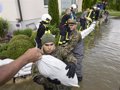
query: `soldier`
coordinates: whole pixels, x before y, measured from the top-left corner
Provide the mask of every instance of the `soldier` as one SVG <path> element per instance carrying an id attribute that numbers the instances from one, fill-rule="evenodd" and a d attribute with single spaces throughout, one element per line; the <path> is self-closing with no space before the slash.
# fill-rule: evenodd
<path id="1" fill-rule="evenodd" d="M 60 46 L 56 47 L 54 41 L 55 40 L 53 36 L 51 35 L 53 34 L 44 34 L 42 38 L 41 37 L 42 42 L 42 46 L 43 45 L 41 49 L 43 52 L 43 54 L 48 55 L 48 54 L 53 56 L 61 60 L 67 64 L 66 69 L 67 70 L 68 68 L 68 72 L 67 74 L 68 78 L 73 78 L 75 74 L 76 70 L 76 58 L 72 55 L 74 54 L 70 52 L 67 48 L 68 47 L 64 47 Z M 47 79 L 37 73 L 33 79 L 33 81 L 41 85 L 41 83 L 44 87 L 44 90 L 70 90 L 71 88 L 72 87 L 68 87 L 60 84 L 60 81 L 55 79 L 56 80 L 50 80 L 52 79 L 48 78 Z M 33 70 L 33 74 L 35 71 L 35 73 L 38 71 Z M 35 67 L 34 68 L 35 70 Z"/>
<path id="2" fill-rule="evenodd" d="M 70 35 L 70 39 L 66 45 L 67 46 L 65 46 L 68 51 L 69 49 L 69 52 L 72 52 L 74 56 L 77 60 L 77 65 L 76 63 L 77 67 L 76 72 L 78 79 L 79 83 L 81 81 L 83 76 L 82 75 L 82 62 L 84 54 L 84 49 L 83 40 L 82 40 L 80 32 L 77 30 L 77 24 L 75 20 L 69 19 L 68 22 L 68 26 L 69 26 L 71 31 Z"/>

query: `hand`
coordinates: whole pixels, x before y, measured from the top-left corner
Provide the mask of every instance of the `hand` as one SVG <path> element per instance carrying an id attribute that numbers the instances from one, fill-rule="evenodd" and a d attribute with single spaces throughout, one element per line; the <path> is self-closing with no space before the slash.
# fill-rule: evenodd
<path id="1" fill-rule="evenodd" d="M 58 85 L 62 83 L 57 79 L 51 80 L 53 79 L 47 78 L 48 81 L 54 84 L 57 84 Z"/>
<path id="2" fill-rule="evenodd" d="M 76 66 L 75 63 L 71 62 L 68 62 L 66 68 L 65 67 L 66 71 L 68 68 L 68 70 L 67 74 L 68 78 L 73 78 L 75 74 L 76 70 Z"/>
<path id="3" fill-rule="evenodd" d="M 30 48 L 32 49 L 28 49 L 23 55 L 23 59 L 24 57 L 26 61 L 27 58 L 29 64 L 29 62 L 34 62 L 38 60 L 42 57 L 41 50 L 37 48 Z"/>

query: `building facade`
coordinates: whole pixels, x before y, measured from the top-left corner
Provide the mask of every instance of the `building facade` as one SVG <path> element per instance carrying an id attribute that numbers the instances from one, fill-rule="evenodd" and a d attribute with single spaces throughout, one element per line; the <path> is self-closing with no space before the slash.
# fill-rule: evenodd
<path id="1" fill-rule="evenodd" d="M 33 28 L 37 27 L 35 26 L 38 21 L 40 21 L 41 15 L 47 13 L 48 13 L 48 0 L 0 0 L 0 4 L 2 5 L 2 10 L 0 14 L 1 17 L 8 20 L 9 22 L 10 20 L 10 29 L 11 31 L 21 28 L 25 28 L 27 27 L 35 29 Z M 71 6 L 71 4 L 76 3 L 81 3 L 79 2 L 83 0 L 58 0 L 59 10 L 60 14 L 67 8 Z M 79 8 L 80 4 L 79 6 L 78 4 L 78 10 Z M 16 25 L 16 24 L 20 24 L 21 25 Z"/>

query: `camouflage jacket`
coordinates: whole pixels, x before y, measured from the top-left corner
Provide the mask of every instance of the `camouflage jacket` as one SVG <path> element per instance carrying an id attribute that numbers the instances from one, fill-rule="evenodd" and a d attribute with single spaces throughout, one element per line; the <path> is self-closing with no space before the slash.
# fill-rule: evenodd
<path id="1" fill-rule="evenodd" d="M 77 60 L 74 56 L 73 53 L 69 52 L 69 51 L 66 47 L 60 46 L 56 47 L 56 49 L 49 55 L 51 55 L 61 60 L 65 63 L 70 62 L 74 62 L 75 64 Z M 32 70 L 33 77 L 34 76 L 39 73 L 38 72 L 36 65 L 33 65 Z"/>
<path id="2" fill-rule="evenodd" d="M 72 62 L 76 63 L 77 59 L 74 57 L 73 53 L 69 52 L 67 48 L 66 50 L 65 47 L 59 46 L 58 46 L 55 51 L 50 54 L 51 55 L 61 60 L 66 63 L 68 62 Z M 43 76 L 45 78 L 40 82 L 45 82 L 45 85 L 50 88 L 52 88 L 52 90 L 71 90 L 71 88 L 60 84 L 61 85 L 57 85 L 50 82 Z M 37 65 L 33 65 L 32 70 L 32 75 L 33 77 L 37 75 L 37 76 L 40 75 L 41 75 L 38 71 L 37 67 L 35 66 Z"/>
<path id="3" fill-rule="evenodd" d="M 65 49 L 66 47 L 67 51 L 68 49 L 70 53 L 77 45 L 82 39 L 80 32 L 77 30 L 75 30 L 70 33 L 70 34 L 68 43 L 65 45 L 64 46 Z"/>

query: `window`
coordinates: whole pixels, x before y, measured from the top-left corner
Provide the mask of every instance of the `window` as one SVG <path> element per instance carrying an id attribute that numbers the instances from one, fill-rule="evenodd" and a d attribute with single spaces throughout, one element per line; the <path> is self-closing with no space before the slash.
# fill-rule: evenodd
<path id="1" fill-rule="evenodd" d="M 48 5 L 48 0 L 44 0 L 44 5 Z"/>
<path id="2" fill-rule="evenodd" d="M 76 0 L 71 0 L 71 4 L 76 4 Z"/>

